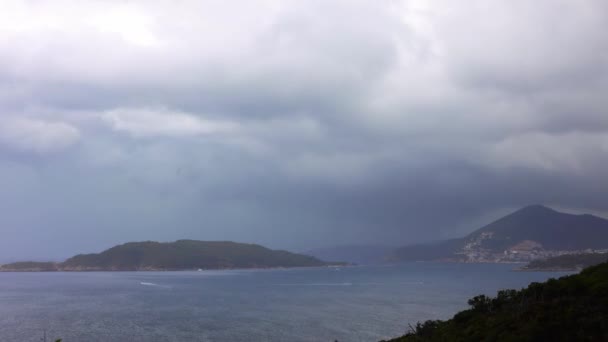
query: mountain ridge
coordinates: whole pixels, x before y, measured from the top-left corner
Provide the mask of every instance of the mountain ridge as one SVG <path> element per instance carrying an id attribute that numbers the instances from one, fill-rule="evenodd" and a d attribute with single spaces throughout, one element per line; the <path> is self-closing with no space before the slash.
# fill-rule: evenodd
<path id="1" fill-rule="evenodd" d="M 538 257 L 555 256 L 547 251 L 558 253 L 574 251 L 604 249 L 608 249 L 608 220 L 589 214 L 571 214 L 560 212 L 545 206 L 536 204 L 527 206 L 494 221 L 461 238 L 445 240 L 431 244 L 420 244 L 405 246 L 397 249 L 389 256 L 389 260 L 396 261 L 428 261 L 439 260 L 462 261 L 528 261 Z M 501 258 L 500 253 L 506 255 Z"/>

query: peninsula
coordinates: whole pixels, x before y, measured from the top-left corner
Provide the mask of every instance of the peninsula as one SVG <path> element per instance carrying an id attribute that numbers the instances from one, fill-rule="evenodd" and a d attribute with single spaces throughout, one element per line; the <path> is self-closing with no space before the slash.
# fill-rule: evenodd
<path id="1" fill-rule="evenodd" d="M 579 271 L 585 268 L 599 264 L 608 261 L 608 253 L 582 253 L 578 254 L 568 254 L 552 257 L 546 259 L 534 260 L 519 269 L 523 271 Z"/>

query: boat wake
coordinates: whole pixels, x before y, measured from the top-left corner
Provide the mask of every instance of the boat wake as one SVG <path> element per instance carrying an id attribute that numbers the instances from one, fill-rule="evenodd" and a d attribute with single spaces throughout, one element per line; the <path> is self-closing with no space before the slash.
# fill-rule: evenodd
<path id="1" fill-rule="evenodd" d="M 155 283 L 149 282 L 140 282 L 140 285 L 145 286 L 155 287 L 162 288 L 171 288 L 171 286 L 161 285 Z"/>

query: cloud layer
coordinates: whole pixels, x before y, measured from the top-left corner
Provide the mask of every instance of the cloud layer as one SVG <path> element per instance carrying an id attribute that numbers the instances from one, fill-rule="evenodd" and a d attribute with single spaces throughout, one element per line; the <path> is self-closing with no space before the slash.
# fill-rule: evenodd
<path id="1" fill-rule="evenodd" d="M 447 1 L 251 1 L 229 4 L 218 1 L 61 1 L 10 1 L 0 14 L 0 199 L 0 226 L 6 238 L 0 259 L 42 256 L 62 257 L 130 240 L 192 238 L 249 241 L 285 248 L 300 249 L 342 243 L 407 243 L 458 235 L 476 228 L 478 223 L 528 203 L 543 203 L 573 210 L 608 212 L 606 201 L 608 164 L 608 38 L 608 7 L 604 1 L 471 1 L 464 4 Z"/>

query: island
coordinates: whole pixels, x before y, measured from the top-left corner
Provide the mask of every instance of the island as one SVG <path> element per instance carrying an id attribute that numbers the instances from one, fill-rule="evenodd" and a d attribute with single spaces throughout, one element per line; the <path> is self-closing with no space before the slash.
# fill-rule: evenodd
<path id="1" fill-rule="evenodd" d="M 467 301 L 471 308 L 458 313 L 447 321 L 431 320 L 411 326 L 409 332 L 405 335 L 389 341 L 393 342 L 482 341 L 608 341 L 608 263 L 604 263 L 587 268 L 578 274 L 549 280 L 542 283 L 533 283 L 521 290 L 501 290 L 493 299 L 482 294 Z"/>
<path id="2" fill-rule="evenodd" d="M 157 242 L 151 241 L 127 243 L 110 248 L 100 253 L 76 255 L 62 262 L 19 262 L 1 265 L 0 270 L 5 272 L 28 271 L 165 271 L 219 269 L 230 269 L 306 267 L 312 267 L 338 265 L 344 265 L 344 263 L 329 263 L 308 255 L 298 254 L 282 250 L 273 250 L 259 245 L 222 241 L 179 240 L 174 242 Z"/>

